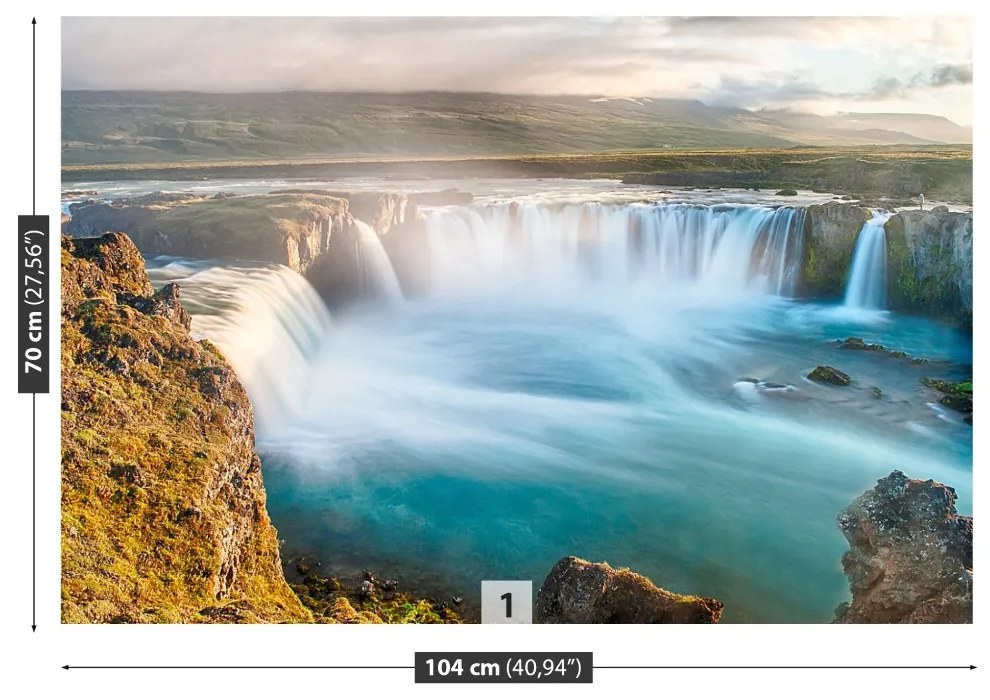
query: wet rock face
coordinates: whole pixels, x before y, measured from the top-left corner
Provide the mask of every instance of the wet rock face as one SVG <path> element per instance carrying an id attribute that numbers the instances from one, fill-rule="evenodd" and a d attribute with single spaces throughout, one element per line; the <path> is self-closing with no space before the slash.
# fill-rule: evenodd
<path id="1" fill-rule="evenodd" d="M 853 600 L 837 608 L 835 621 L 841 623 L 972 623 L 973 518 L 958 515 L 955 508 L 956 494 L 952 488 L 931 480 L 923 481 L 909 478 L 899 471 L 894 471 L 857 499 L 838 515 L 838 525 L 851 546 L 841 562 L 849 580 Z"/>
<path id="2" fill-rule="evenodd" d="M 537 596 L 534 620 L 538 623 L 717 623 L 721 616 L 724 604 L 712 598 L 676 594 L 657 587 L 647 578 L 625 569 L 615 569 L 604 563 L 591 563 L 575 557 L 565 557 L 557 562 L 547 577 Z"/>
<path id="3" fill-rule="evenodd" d="M 944 210 L 911 210 L 898 213 L 888 221 L 886 227 L 888 255 L 888 299 L 892 309 L 913 312 L 948 319 L 968 326 L 972 325 L 973 245 L 973 217 L 971 213 L 951 212 Z"/>

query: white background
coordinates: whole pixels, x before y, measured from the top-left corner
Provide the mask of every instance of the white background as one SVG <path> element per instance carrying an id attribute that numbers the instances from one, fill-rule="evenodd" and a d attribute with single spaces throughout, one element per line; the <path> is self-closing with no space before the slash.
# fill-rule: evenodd
<path id="1" fill-rule="evenodd" d="M 983 577 L 977 574 L 976 624 L 967 626 L 718 625 L 714 626 L 342 626 L 320 625 L 242 626 L 72 626 L 59 624 L 59 492 L 58 305 L 52 306 L 52 394 L 38 396 L 37 632 L 31 632 L 31 397 L 16 395 L 14 242 L 16 214 L 31 213 L 31 16 L 37 16 L 38 212 L 51 215 L 53 232 L 58 230 L 60 139 L 60 14 L 133 15 L 141 9 L 135 2 L 76 2 L 10 3 L 4 13 L 0 50 L 3 60 L 3 224 L 10 242 L 0 247 L 0 328 L 5 330 L 0 368 L 4 446 L 0 532 L 3 536 L 3 573 L 1 577 L 3 691 L 9 698 L 50 691 L 73 698 L 321 697 L 546 697 L 599 697 L 605 692 L 718 698 L 757 694 L 761 697 L 937 697 L 990 686 L 984 679 L 990 668 L 974 670 L 598 670 L 593 686 L 414 686 L 412 670 L 266 671 L 138 671 L 61 670 L 62 665 L 412 665 L 413 651 L 594 651 L 597 665 L 967 665 L 987 662 Z M 830 2 L 822 5 L 751 1 L 747 3 L 567 2 L 562 8 L 569 14 L 824 14 L 849 15 L 906 14 L 976 14 L 976 112 L 985 120 L 982 86 L 985 44 L 990 38 L 977 2 Z M 558 9 L 546 2 L 457 3 L 424 1 L 411 6 L 394 2 L 331 3 L 283 1 L 269 6 L 172 0 L 151 9 L 178 15 L 267 14 L 408 14 L 410 9 L 427 14 L 557 15 Z M 985 445 L 983 412 L 977 411 L 974 478 L 977 510 L 982 502 Z M 980 273 L 985 268 L 984 247 L 977 232 L 976 313 L 981 319 L 985 295 Z M 980 319 L 975 324 L 976 384 L 982 388 L 984 328 Z M 987 181 L 981 153 L 976 160 L 976 192 Z M 981 573 L 985 538 L 977 537 L 976 568 Z M 52 247 L 52 272 L 57 274 L 58 248 Z M 977 144 L 986 131 L 976 117 Z"/>

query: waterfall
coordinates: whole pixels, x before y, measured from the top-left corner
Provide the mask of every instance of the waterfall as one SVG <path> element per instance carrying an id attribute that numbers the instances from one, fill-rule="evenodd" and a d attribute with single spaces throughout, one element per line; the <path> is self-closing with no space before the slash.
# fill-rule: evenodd
<path id="1" fill-rule="evenodd" d="M 791 295 L 799 273 L 803 243 L 804 209 L 743 205 L 632 204 L 618 205 L 591 203 L 561 205 L 507 203 L 478 207 L 459 207 L 436 210 L 426 216 L 427 245 L 432 289 L 436 293 L 498 288 L 569 292 L 595 284 L 610 287 L 645 281 L 679 284 L 695 283 L 729 294 L 752 289 L 778 295 Z"/>
<path id="2" fill-rule="evenodd" d="M 886 270 L 887 266 L 885 224 L 892 214 L 888 212 L 875 212 L 872 218 L 864 224 L 859 234 L 854 252 L 848 280 L 844 303 L 848 307 L 871 309 L 884 309 L 886 305 Z"/>
<path id="3" fill-rule="evenodd" d="M 362 286 L 366 289 L 371 290 L 380 297 L 393 304 L 401 302 L 404 297 L 399 283 L 389 258 L 376 232 L 367 224 L 359 220 L 354 220 L 353 225 L 357 232 L 357 251 L 362 277 Z"/>
<path id="4" fill-rule="evenodd" d="M 233 367 L 249 394 L 254 411 L 259 435 L 275 431 L 280 423 L 297 413 L 304 402 L 311 384 L 310 365 L 323 345 L 332 323 L 328 310 L 312 286 L 301 275 L 282 265 L 234 266 L 206 261 L 181 260 L 168 262 L 160 260 L 149 261 L 148 275 L 156 286 L 172 281 L 179 282 L 182 303 L 192 315 L 193 337 L 205 338 L 216 344 Z"/>

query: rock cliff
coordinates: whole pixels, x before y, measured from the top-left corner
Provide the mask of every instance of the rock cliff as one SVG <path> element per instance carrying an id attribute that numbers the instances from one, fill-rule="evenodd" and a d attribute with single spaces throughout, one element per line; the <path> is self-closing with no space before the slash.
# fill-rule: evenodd
<path id="1" fill-rule="evenodd" d="M 349 227 L 351 218 L 345 200 L 332 196 L 303 193 L 277 193 L 261 195 L 204 197 L 188 194 L 168 195 L 154 194 L 109 203 L 89 201 L 71 205 L 67 233 L 77 237 L 100 235 L 109 231 L 120 231 L 128 234 L 146 258 L 164 255 L 189 257 L 267 261 L 286 265 L 303 274 L 318 258 L 329 251 L 334 237 Z"/>
<path id="2" fill-rule="evenodd" d="M 966 326 L 972 326 L 973 262 L 973 217 L 971 213 L 951 212 L 944 210 L 911 210 L 899 212 L 888 221 L 886 227 L 888 254 L 888 297 L 891 308 L 910 312 L 926 314 L 951 320 Z"/>
<path id="3" fill-rule="evenodd" d="M 284 580 L 275 532 L 267 514 L 259 460 L 254 450 L 253 415 L 249 400 L 230 366 L 210 342 L 195 342 L 188 333 L 190 318 L 179 304 L 179 289 L 173 284 L 154 292 L 144 271 L 144 260 L 126 235 L 113 233 L 98 238 L 62 240 L 62 621 L 71 622 L 286 622 L 312 619 Z"/>
<path id="4" fill-rule="evenodd" d="M 539 591 L 535 605 L 534 622 L 541 623 L 717 623 L 721 617 L 723 604 L 716 599 L 672 593 L 657 587 L 646 577 L 625 569 L 615 569 L 604 563 L 591 563 L 572 556 L 563 558 L 555 564 Z"/>
<path id="5" fill-rule="evenodd" d="M 957 515 L 955 507 L 956 495 L 953 489 L 937 482 L 912 479 L 895 470 L 839 514 L 838 523 L 850 546 L 841 563 L 849 578 L 852 600 L 836 609 L 836 623 L 972 623 L 973 541 L 973 518 Z"/>
<path id="6" fill-rule="evenodd" d="M 973 213 L 951 212 L 943 207 L 935 210 L 904 210 L 892 216 L 886 224 L 887 260 L 887 296 L 890 309 L 949 320 L 966 327 L 972 326 L 973 230 Z M 801 296 L 838 299 L 843 296 L 857 240 L 863 225 L 870 217 L 870 209 L 850 203 L 831 202 L 807 207 L 804 235 L 805 245 L 799 292 Z"/>

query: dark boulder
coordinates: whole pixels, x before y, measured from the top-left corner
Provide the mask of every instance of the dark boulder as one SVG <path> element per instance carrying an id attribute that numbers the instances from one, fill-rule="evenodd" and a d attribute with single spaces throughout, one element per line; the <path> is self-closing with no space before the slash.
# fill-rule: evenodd
<path id="1" fill-rule="evenodd" d="M 963 413 L 968 420 L 967 422 L 971 422 L 973 409 L 973 387 L 972 380 L 956 383 L 947 380 L 935 379 L 925 377 L 920 380 L 924 385 L 942 394 L 939 403 L 958 412 Z"/>
<path id="2" fill-rule="evenodd" d="M 833 367 L 826 365 L 820 365 L 810 372 L 807 377 L 812 380 L 837 386 L 848 386 L 852 381 L 849 375 Z"/>

